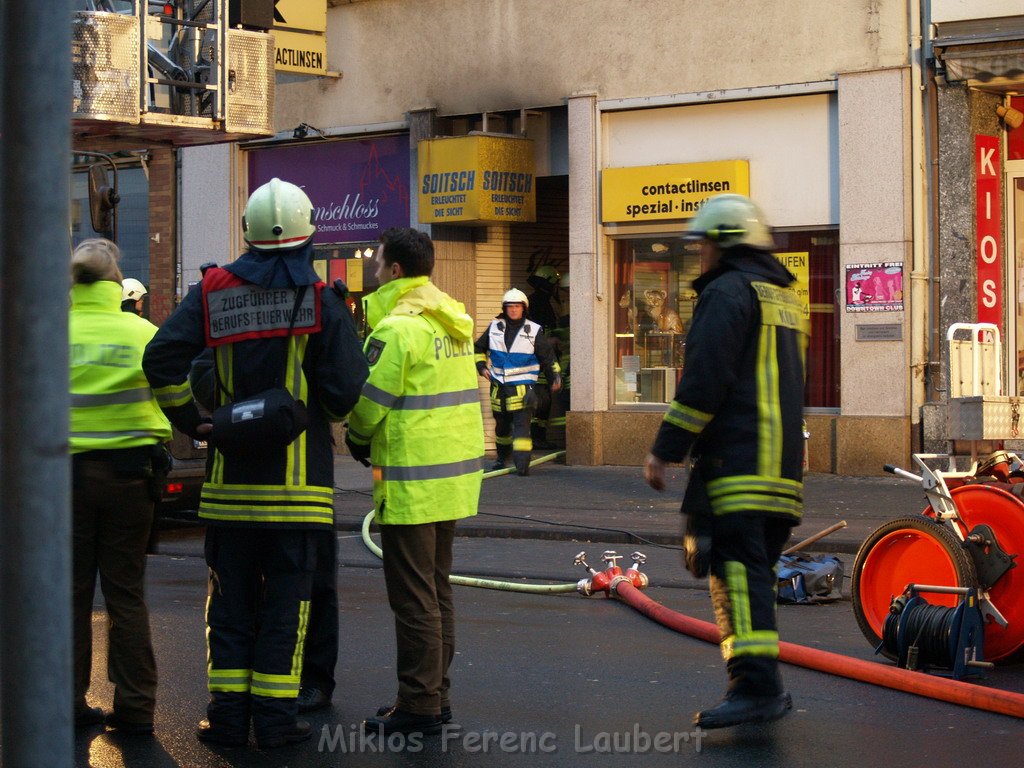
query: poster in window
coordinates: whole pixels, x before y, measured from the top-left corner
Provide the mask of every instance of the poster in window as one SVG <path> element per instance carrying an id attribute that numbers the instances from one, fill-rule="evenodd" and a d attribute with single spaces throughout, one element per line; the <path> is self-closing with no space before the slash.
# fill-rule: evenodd
<path id="1" fill-rule="evenodd" d="M 903 310 L 903 262 L 885 262 L 883 263 L 857 264 L 846 265 L 846 312 L 878 312 Z"/>

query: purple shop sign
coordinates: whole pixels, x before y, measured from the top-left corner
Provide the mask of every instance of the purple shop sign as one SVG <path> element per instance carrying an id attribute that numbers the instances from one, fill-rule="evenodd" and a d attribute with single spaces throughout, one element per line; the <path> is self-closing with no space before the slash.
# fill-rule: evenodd
<path id="1" fill-rule="evenodd" d="M 381 232 L 392 226 L 409 226 L 410 155 L 408 136 L 399 135 L 363 140 L 347 140 L 259 149 L 248 152 L 249 189 L 253 190 L 275 177 L 297 184 L 305 190 L 313 204 L 317 232 L 313 239 L 316 244 L 377 241 Z"/>

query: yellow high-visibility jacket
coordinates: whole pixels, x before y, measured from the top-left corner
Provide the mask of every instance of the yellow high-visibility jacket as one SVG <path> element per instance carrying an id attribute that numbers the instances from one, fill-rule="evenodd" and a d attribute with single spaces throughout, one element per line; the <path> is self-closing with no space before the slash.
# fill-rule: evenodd
<path id="1" fill-rule="evenodd" d="M 364 299 L 367 320 L 373 329 L 364 346 L 371 373 L 349 418 L 349 440 L 361 445 L 370 444 L 374 476 L 374 503 L 379 524 L 418 524 L 462 518 L 476 514 L 482 477 L 483 427 L 472 338 L 473 321 L 462 305 L 434 286 L 427 277 L 410 277 L 390 281 Z"/>
<path id="2" fill-rule="evenodd" d="M 159 406 L 141 367 L 143 351 L 158 328 L 136 314 L 121 312 L 121 285 L 109 280 L 90 284 L 77 284 L 72 287 L 69 319 L 70 407 L 70 446 L 72 454 L 88 451 L 138 447 L 168 441 L 171 437 L 170 425 Z"/>

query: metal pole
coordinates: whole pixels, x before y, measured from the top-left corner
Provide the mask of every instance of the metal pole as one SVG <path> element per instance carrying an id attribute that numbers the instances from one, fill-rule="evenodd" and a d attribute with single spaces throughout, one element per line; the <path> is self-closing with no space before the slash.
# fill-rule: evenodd
<path id="1" fill-rule="evenodd" d="M 2 762 L 6 768 L 73 765 L 71 658 L 70 489 L 68 450 L 68 354 L 66 297 L 68 286 L 71 69 L 71 0 L 40 2 L 0 2 L 0 50 L 18 53 L 5 56 L 0 92 L 0 196 L 7 203 L 0 212 L 0 325 L 5 331 L 0 353 L 0 440 L 5 448 L 0 475 L 0 540 L 4 545 L 0 570 L 0 639 Z M 42 309 L 38 298 L 40 285 L 50 299 Z"/>

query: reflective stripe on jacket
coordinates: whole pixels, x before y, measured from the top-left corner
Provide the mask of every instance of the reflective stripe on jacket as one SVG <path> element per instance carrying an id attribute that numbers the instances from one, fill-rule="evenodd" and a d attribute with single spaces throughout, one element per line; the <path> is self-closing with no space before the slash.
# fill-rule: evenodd
<path id="1" fill-rule="evenodd" d="M 70 452 L 138 447 L 171 440 L 171 429 L 142 370 L 142 360 L 145 346 L 157 331 L 156 326 L 135 314 L 120 311 L 121 285 L 110 280 L 89 284 L 77 284 L 72 287 L 69 320 L 70 384 Z"/>
<path id="2" fill-rule="evenodd" d="M 799 298 L 790 285 L 794 279 L 769 253 L 740 248 L 727 250 L 718 268 L 700 277 L 694 284 L 699 296 L 687 338 L 683 374 L 651 452 L 665 461 L 682 461 L 692 447 L 714 514 L 753 511 L 798 521 L 802 514 L 803 403 L 805 359 L 810 330 Z"/>
<path id="3" fill-rule="evenodd" d="M 216 366 L 216 405 L 241 401 L 267 389 L 284 386 L 294 399 L 305 402 L 309 419 L 307 429 L 286 447 L 272 447 L 248 457 L 228 457 L 217 450 L 214 434 L 207 463 L 207 477 L 202 492 L 199 516 L 210 521 L 251 526 L 271 525 L 288 527 L 329 526 L 333 524 L 333 454 L 329 421 L 341 420 L 355 403 L 367 370 L 349 310 L 336 292 L 309 285 L 303 307 L 319 307 L 315 314 L 318 330 L 309 326 L 287 333 L 296 294 L 295 288 L 261 288 L 246 283 L 246 301 L 255 311 L 230 314 L 230 340 L 221 338 L 213 349 Z M 191 290 L 147 347 L 143 365 L 166 413 L 185 434 L 193 434 L 200 417 L 187 379 L 193 361 L 207 346 L 211 320 L 201 290 Z M 272 292 L 286 292 L 290 298 L 275 301 Z M 216 286 L 239 285 L 241 281 L 225 279 Z M 300 314 L 296 327 L 304 322 Z"/>
<path id="4" fill-rule="evenodd" d="M 506 348 L 504 329 L 505 320 L 499 318 L 491 321 L 488 332 L 490 366 L 493 380 L 501 384 L 529 384 L 537 382 L 540 371 L 540 363 L 535 351 L 536 338 L 541 330 L 540 326 L 527 320 L 523 322 L 512 343 L 511 348 Z"/>
<path id="5" fill-rule="evenodd" d="M 371 369 L 360 398 L 349 418 L 349 439 L 360 444 L 370 443 L 374 477 L 374 501 L 379 524 L 419 524 L 462 518 L 476 514 L 482 477 L 483 426 L 472 340 L 473 322 L 461 304 L 439 290 L 424 276 L 390 281 L 365 299 L 367 319 L 374 328 L 364 345 Z"/>

